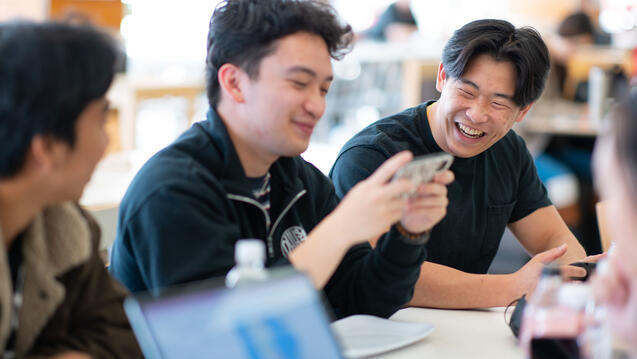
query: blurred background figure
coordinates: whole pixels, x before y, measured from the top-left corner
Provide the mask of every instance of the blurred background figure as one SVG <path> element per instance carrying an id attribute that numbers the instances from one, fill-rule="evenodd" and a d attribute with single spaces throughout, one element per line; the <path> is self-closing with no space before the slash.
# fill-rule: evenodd
<path id="1" fill-rule="evenodd" d="M 594 160 L 596 186 L 604 201 L 605 215 L 610 236 L 616 246 L 609 255 L 607 270 L 600 270 L 594 282 L 594 288 L 598 298 L 605 302 L 608 307 L 609 321 L 616 337 L 624 344 L 630 347 L 633 355 L 637 354 L 637 260 L 637 236 L 637 165 L 637 95 L 637 87 L 635 87 L 628 98 L 616 109 L 612 116 L 612 132 L 600 138 L 596 147 Z"/>
<path id="2" fill-rule="evenodd" d="M 398 0 L 387 7 L 383 13 L 378 18 L 374 25 L 370 28 L 362 33 L 362 37 L 380 41 L 406 41 L 412 34 L 418 30 L 417 23 L 410 8 L 410 0 Z"/>

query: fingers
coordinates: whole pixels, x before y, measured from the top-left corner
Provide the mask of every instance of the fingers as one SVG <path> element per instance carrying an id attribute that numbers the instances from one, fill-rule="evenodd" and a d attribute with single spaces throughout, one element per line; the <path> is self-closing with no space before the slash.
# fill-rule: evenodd
<path id="1" fill-rule="evenodd" d="M 413 159 L 412 153 L 408 151 L 402 151 L 388 159 L 368 178 L 368 181 L 379 184 L 383 184 L 389 181 L 395 173 L 400 168 Z"/>
<path id="2" fill-rule="evenodd" d="M 416 192 L 418 197 L 435 196 L 442 196 L 446 197 L 448 192 L 446 185 L 430 182 L 432 183 L 423 184 L 418 187 Z"/>
<path id="3" fill-rule="evenodd" d="M 433 182 L 443 185 L 447 185 L 454 181 L 455 177 L 454 173 L 452 171 L 449 170 L 435 174 L 433 178 Z"/>
<path id="4" fill-rule="evenodd" d="M 600 254 L 588 256 L 583 259 L 582 258 L 582 262 L 591 263 L 596 263 L 603 259 L 605 259 L 607 256 L 607 252 L 605 252 Z"/>
<path id="5" fill-rule="evenodd" d="M 561 266 L 561 269 L 562 278 L 569 280 L 575 278 L 582 278 L 586 277 L 587 273 L 587 272 L 584 268 L 575 266 L 567 265 Z"/>
<path id="6" fill-rule="evenodd" d="M 558 247 L 556 247 L 540 253 L 536 255 L 533 259 L 542 263 L 547 264 L 557 259 L 565 254 L 568 248 L 567 244 L 563 244 Z"/>

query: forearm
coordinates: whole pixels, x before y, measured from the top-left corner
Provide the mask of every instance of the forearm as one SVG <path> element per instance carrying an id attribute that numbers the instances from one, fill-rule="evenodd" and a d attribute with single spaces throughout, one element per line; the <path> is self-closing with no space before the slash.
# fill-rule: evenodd
<path id="1" fill-rule="evenodd" d="M 352 243 L 344 234 L 348 232 L 344 225 L 338 216 L 331 214 L 322 221 L 311 231 L 305 241 L 292 251 L 288 258 L 295 268 L 306 273 L 310 277 L 316 288 L 323 288 L 334 272 Z"/>
<path id="2" fill-rule="evenodd" d="M 555 262 L 559 264 L 567 264 L 575 262 L 580 261 L 586 257 L 586 253 L 583 247 L 572 233 L 568 229 L 567 231 L 553 236 L 549 238 L 546 248 L 542 251 L 557 247 L 558 247 L 564 243 L 568 245 L 567 251 L 562 257 L 558 258 Z"/>
<path id="3" fill-rule="evenodd" d="M 491 307 L 505 306 L 524 294 L 523 290 L 516 287 L 513 274 L 501 275 L 488 275 L 466 273 L 449 267 L 430 262 L 424 262 L 421 267 L 420 276 L 416 284 L 413 298 L 407 305 L 412 306 L 452 309 L 461 309 Z"/>

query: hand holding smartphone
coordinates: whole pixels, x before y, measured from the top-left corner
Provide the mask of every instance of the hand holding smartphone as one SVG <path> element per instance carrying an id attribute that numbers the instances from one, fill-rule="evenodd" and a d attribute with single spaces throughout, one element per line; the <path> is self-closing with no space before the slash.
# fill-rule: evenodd
<path id="1" fill-rule="evenodd" d="M 448 170 L 453 162 L 453 156 L 444 152 L 440 152 L 421 156 L 418 156 L 397 171 L 391 181 L 402 178 L 410 179 L 413 185 L 411 191 L 406 195 L 412 197 L 416 196 L 417 189 L 421 185 L 430 182 L 433 178 L 435 174 Z"/>

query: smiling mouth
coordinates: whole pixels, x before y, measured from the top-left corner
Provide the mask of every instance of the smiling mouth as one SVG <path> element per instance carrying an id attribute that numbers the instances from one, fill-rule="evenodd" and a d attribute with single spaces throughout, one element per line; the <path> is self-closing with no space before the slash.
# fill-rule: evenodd
<path id="1" fill-rule="evenodd" d="M 314 127 L 314 125 L 313 124 L 309 124 L 298 122 L 294 122 L 295 125 L 303 132 L 310 135 L 312 134 Z"/>
<path id="2" fill-rule="evenodd" d="M 470 138 L 476 139 L 485 136 L 484 132 L 464 125 L 458 122 L 455 123 L 455 124 L 458 130 L 464 135 Z"/>

